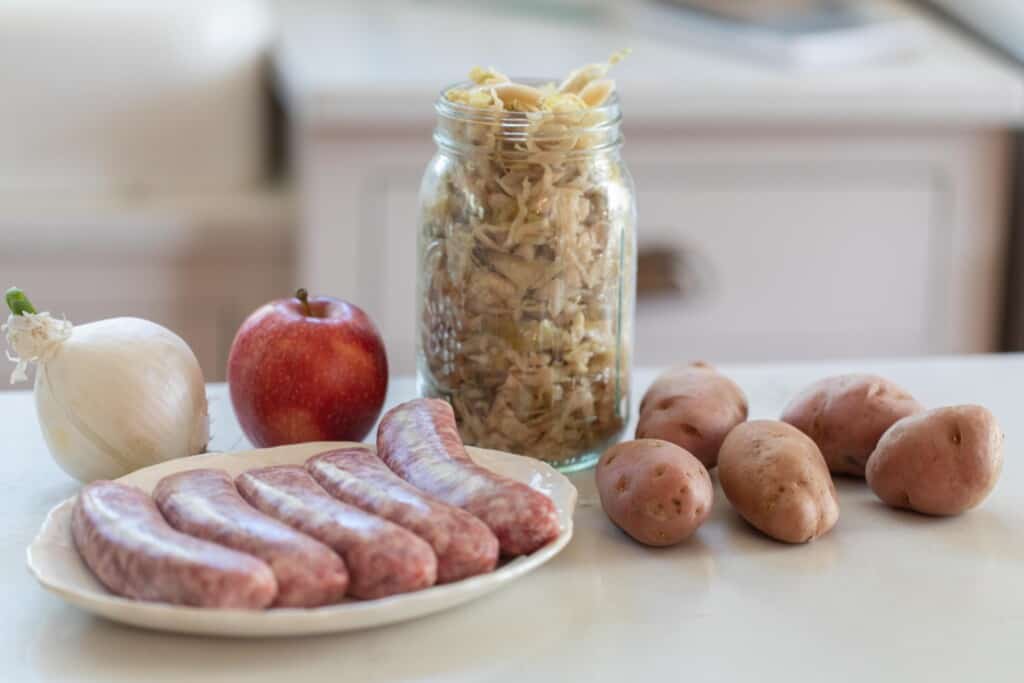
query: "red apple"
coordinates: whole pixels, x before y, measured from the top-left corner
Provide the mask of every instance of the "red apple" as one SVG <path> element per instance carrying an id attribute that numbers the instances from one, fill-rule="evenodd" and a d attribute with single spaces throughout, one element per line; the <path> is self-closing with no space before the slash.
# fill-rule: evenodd
<path id="1" fill-rule="evenodd" d="M 305 290 L 299 290 L 297 297 L 273 301 L 256 310 L 241 326 L 232 344 L 227 371 L 231 398 L 236 415 L 245 434 L 254 445 L 262 447 L 313 441 L 340 440 L 361 441 L 378 419 L 386 395 L 388 376 L 386 353 L 380 334 L 371 320 L 360 308 L 341 300 L 327 297 L 307 298 Z"/>

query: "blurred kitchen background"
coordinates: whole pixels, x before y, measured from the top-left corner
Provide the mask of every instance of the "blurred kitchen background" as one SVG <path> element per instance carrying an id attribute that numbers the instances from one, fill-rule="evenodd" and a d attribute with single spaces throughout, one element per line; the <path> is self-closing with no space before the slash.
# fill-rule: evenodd
<path id="1" fill-rule="evenodd" d="M 1024 348 L 1024 199 L 1019 162 L 1024 111 L 1024 4 L 1007 0 L 874 1 L 798 0 L 327 1 L 323 0 L 1 0 L 0 5 L 0 285 L 18 284 L 41 307 L 79 322 L 116 315 L 140 315 L 174 328 L 193 346 L 209 379 L 223 379 L 224 360 L 238 324 L 256 306 L 302 287 L 351 300 L 368 311 L 383 330 L 394 374 L 413 372 L 416 199 L 421 174 L 432 153 L 433 99 L 474 64 L 492 65 L 513 75 L 555 77 L 628 46 L 634 53 L 614 71 L 624 104 L 627 160 L 635 174 L 640 212 L 636 363 L 660 365 L 698 357 L 720 362 L 984 352 Z"/>

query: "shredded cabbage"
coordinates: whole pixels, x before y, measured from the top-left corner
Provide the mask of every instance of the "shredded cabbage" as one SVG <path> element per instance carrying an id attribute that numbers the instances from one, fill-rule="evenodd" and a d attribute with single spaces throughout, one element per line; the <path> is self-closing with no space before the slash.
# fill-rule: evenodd
<path id="1" fill-rule="evenodd" d="M 497 113 L 493 121 L 454 121 L 445 131 L 462 151 L 435 168 L 436 178 L 426 185 L 421 240 L 421 291 L 420 370 L 427 392 L 450 399 L 467 443 L 561 461 L 597 448 L 618 436 L 627 417 L 634 253 L 632 243 L 634 212 L 630 182 L 605 129 L 593 127 L 606 121 L 596 108 L 610 98 L 615 84 L 603 77 L 621 54 L 606 63 L 577 69 L 559 86 L 553 83 L 537 87 L 510 82 L 496 70 L 476 67 L 469 73 L 474 86 L 449 90 L 444 96 L 451 102 Z M 522 124 L 525 116 L 527 134 L 509 135 L 502 125 L 506 119 Z M 580 94 L 600 80 L 599 94 L 590 102 Z"/>

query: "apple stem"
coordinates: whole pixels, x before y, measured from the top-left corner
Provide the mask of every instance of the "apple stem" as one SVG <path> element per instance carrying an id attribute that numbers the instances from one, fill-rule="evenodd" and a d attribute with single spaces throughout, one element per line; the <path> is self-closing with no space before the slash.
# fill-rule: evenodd
<path id="1" fill-rule="evenodd" d="M 307 289 L 301 288 L 296 291 L 296 298 L 298 298 L 302 305 L 304 313 L 307 317 L 312 317 L 313 313 L 309 304 Z"/>
<path id="2" fill-rule="evenodd" d="M 6 302 L 14 316 L 19 316 L 27 313 L 32 314 L 38 313 L 22 290 L 16 287 L 11 287 L 6 292 L 5 296 Z"/>

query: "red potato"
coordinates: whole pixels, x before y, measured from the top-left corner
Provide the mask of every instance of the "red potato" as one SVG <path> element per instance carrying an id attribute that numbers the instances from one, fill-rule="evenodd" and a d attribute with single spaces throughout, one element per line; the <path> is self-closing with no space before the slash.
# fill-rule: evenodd
<path id="1" fill-rule="evenodd" d="M 713 501 L 713 488 L 707 470 L 693 455 L 676 445 L 656 439 L 642 439 L 618 444 L 605 451 L 597 465 L 596 479 L 602 506 L 613 523 L 640 543 L 655 546 L 673 545 L 688 538 L 709 516 Z"/>
<path id="2" fill-rule="evenodd" d="M 774 539 L 790 543 L 805 543 L 823 535 L 833 528 L 839 518 L 839 505 L 834 485 L 823 457 L 815 443 L 805 434 L 786 423 L 768 420 L 757 420 L 738 425 L 727 437 L 720 452 L 718 476 L 724 493 L 738 513 L 751 525 Z"/>
<path id="3" fill-rule="evenodd" d="M 881 500 L 892 507 L 908 509 L 931 515 L 957 515 L 980 504 L 994 488 L 1001 472 L 1003 435 L 992 412 L 974 404 L 937 409 L 902 419 L 892 426 L 883 436 L 867 464 L 867 483 Z"/>
<path id="4" fill-rule="evenodd" d="M 688 366 L 671 369 L 660 376 L 646 392 L 641 403 L 636 435 L 638 439 L 658 439 L 670 442 L 690 452 L 708 469 L 715 467 L 722 442 L 733 427 L 747 419 L 748 405 L 746 396 L 737 384 L 707 364 L 695 363 Z"/>
<path id="5" fill-rule="evenodd" d="M 882 377 L 868 374 L 849 374 L 825 378 L 807 387 L 788 404 L 781 417 L 782 421 L 792 425 L 810 437 L 818 446 L 832 473 L 863 477 L 868 459 L 886 430 L 900 419 L 923 411 L 924 407 L 902 388 Z"/>

